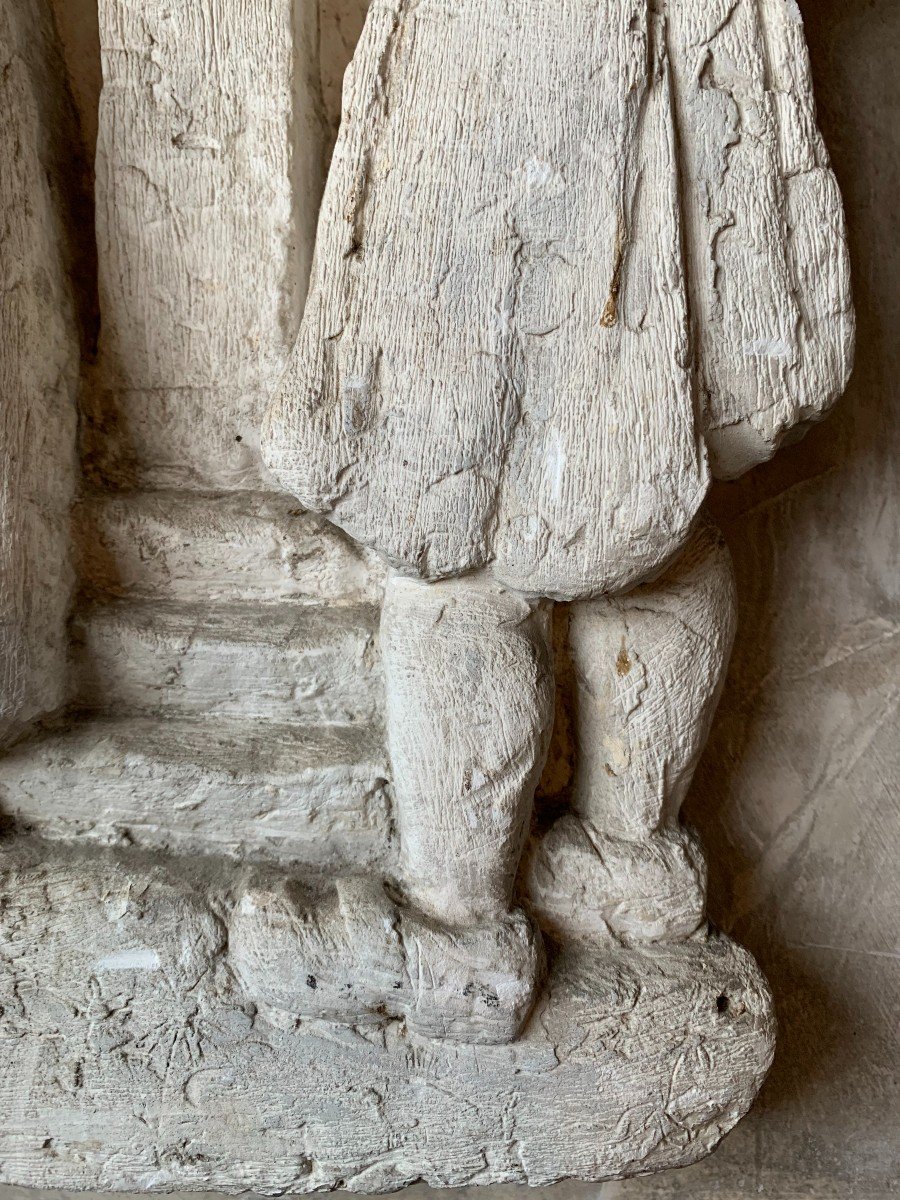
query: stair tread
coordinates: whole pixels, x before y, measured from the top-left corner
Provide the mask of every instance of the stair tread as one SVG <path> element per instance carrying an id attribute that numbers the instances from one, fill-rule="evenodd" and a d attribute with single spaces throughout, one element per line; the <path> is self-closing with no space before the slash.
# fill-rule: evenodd
<path id="1" fill-rule="evenodd" d="M 137 758 L 152 759 L 174 765 L 197 764 L 222 773 L 261 774 L 266 778 L 298 775 L 327 768 L 371 765 L 383 768 L 386 757 L 383 732 L 377 727 L 361 725 L 281 725 L 262 720 L 191 720 L 129 715 L 121 716 L 86 714 L 66 727 L 39 729 L 0 758 L 0 781 L 15 773 L 23 762 L 32 761 L 39 755 L 58 755 L 75 763 L 80 755 L 90 756 L 92 767 L 100 767 L 106 756 L 110 765 L 127 770 Z"/>
<path id="2" fill-rule="evenodd" d="M 259 719 L 276 724 L 363 724 L 376 721 L 383 703 L 381 673 L 377 653 L 378 606 L 318 606 L 245 603 L 222 605 L 176 602 L 117 600 L 84 608 L 72 620 L 73 701 L 81 711 L 145 714 L 167 712 L 190 717 L 220 717 L 227 720 Z"/>
<path id="3" fill-rule="evenodd" d="M 375 555 L 358 547 L 323 517 L 302 511 L 288 495 L 250 491 L 213 494 L 178 491 L 88 492 L 76 507 L 74 524 L 80 575 L 86 590 L 96 595 L 258 601 L 348 605 L 362 601 L 379 602 L 385 569 Z"/>
<path id="4" fill-rule="evenodd" d="M 375 727 L 281 726 L 259 721 L 210 721 L 83 716 L 65 728 L 39 730 L 0 759 L 0 813 L 16 827 L 51 839 L 107 845 L 126 844 L 153 851 L 189 855 L 215 854 L 240 860 L 329 869 L 348 863 L 377 864 L 391 853 L 391 824 L 386 754 L 382 732 Z"/>

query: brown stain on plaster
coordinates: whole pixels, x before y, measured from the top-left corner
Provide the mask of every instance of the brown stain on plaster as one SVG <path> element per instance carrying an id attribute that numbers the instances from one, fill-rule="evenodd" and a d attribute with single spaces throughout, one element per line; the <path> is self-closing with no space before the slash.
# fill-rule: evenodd
<path id="1" fill-rule="evenodd" d="M 621 223 L 616 236 L 616 245 L 613 271 L 609 291 L 609 295 L 600 318 L 600 325 L 605 328 L 612 328 L 618 323 L 618 303 L 621 291 L 624 266 L 626 241 Z"/>

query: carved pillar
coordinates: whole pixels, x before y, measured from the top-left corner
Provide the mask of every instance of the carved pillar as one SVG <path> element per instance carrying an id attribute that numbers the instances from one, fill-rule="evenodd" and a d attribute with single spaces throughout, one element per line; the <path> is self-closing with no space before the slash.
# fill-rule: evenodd
<path id="1" fill-rule="evenodd" d="M 22 733 L 29 723 L 60 708 L 68 698 L 66 622 L 73 588 L 69 519 L 76 483 L 76 401 L 79 343 L 60 208 L 58 169 L 62 138 L 71 122 L 65 111 L 63 83 L 48 16 L 39 0 L 4 0 L 0 6 L 0 252 L 0 745 Z"/>
<path id="2" fill-rule="evenodd" d="M 100 365 L 87 434 L 88 464 L 98 484 L 123 488 L 257 490 L 266 486 L 256 455 L 259 418 L 268 388 L 281 371 L 302 311 L 321 176 L 321 134 L 315 96 L 316 6 L 285 0 L 261 4 L 207 0 L 184 7 L 155 0 L 99 0 L 103 77 L 97 153 L 97 232 L 102 322 Z"/>

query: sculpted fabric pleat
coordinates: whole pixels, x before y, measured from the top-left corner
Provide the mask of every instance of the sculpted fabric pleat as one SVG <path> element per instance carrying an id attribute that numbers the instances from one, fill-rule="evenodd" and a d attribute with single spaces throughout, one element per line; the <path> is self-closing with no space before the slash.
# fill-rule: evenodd
<path id="1" fill-rule="evenodd" d="M 323 209 L 310 301 L 295 355 L 269 419 L 266 453 L 271 467 L 294 493 L 405 569 L 433 579 L 491 563 L 498 579 L 567 598 L 623 588 L 659 568 L 685 539 L 706 489 L 706 468 L 695 424 L 688 366 L 687 312 L 678 215 L 678 181 L 662 23 L 650 20 L 644 0 L 491 5 L 423 3 L 376 5 L 346 84 L 343 124 Z"/>

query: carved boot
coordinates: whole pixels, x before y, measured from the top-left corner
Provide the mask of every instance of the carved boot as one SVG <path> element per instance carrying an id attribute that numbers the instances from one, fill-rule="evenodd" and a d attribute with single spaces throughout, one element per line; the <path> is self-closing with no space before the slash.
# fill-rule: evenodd
<path id="1" fill-rule="evenodd" d="M 378 882 L 342 881 L 328 899 L 316 904 L 289 884 L 253 885 L 241 896 L 232 921 L 231 956 L 251 997 L 297 1017 L 314 1016 L 354 1023 L 401 1016 L 420 1033 L 466 1041 L 503 1043 L 514 1039 L 531 1009 L 543 971 L 541 937 L 522 911 L 512 907 L 514 886 L 529 825 L 533 795 L 545 759 L 553 715 L 554 692 L 546 610 L 498 586 L 469 580 L 427 585 L 395 577 L 389 583 L 382 617 L 382 649 L 386 678 L 388 735 L 401 860 L 393 901 Z"/>
<path id="2" fill-rule="evenodd" d="M 329 896 L 317 900 L 283 879 L 255 882 L 244 892 L 231 922 L 230 957 L 247 991 L 259 1003 L 297 1018 L 317 1018 L 355 1025 L 373 1024 L 388 1018 L 404 1018 L 409 1028 L 425 1036 L 485 1044 L 512 1042 L 532 1007 L 534 986 L 543 966 L 541 939 L 519 910 L 495 922 L 468 925 L 449 934 L 445 926 L 404 905 L 393 903 L 378 881 L 362 879 L 341 880 Z"/>
<path id="3" fill-rule="evenodd" d="M 735 603 L 730 557 L 720 537 L 710 525 L 704 525 L 666 576 L 625 596 L 572 606 L 570 637 L 576 681 L 577 778 L 572 807 L 530 851 L 527 873 L 529 893 L 544 925 L 559 934 L 630 944 L 684 940 L 705 927 L 707 867 L 696 836 L 679 824 L 679 812 L 704 745 L 721 690 L 734 635 Z"/>

